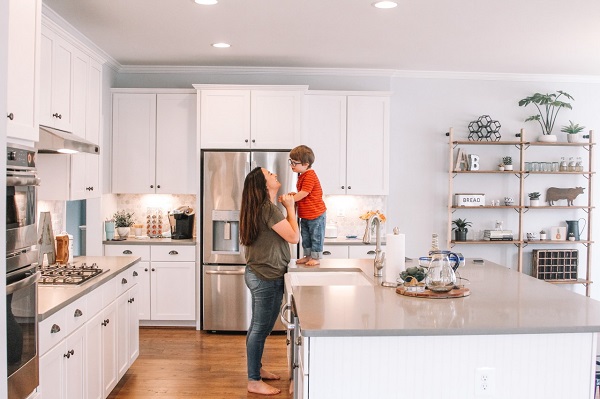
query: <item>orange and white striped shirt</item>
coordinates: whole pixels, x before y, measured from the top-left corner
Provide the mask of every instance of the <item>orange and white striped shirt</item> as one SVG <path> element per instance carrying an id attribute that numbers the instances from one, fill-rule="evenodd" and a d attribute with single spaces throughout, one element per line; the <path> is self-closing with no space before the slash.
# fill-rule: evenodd
<path id="1" fill-rule="evenodd" d="M 321 215 L 326 211 L 326 206 L 323 200 L 323 192 L 318 178 L 314 170 L 310 169 L 299 175 L 296 186 L 298 192 L 303 191 L 309 193 L 306 197 L 297 202 L 298 208 L 298 216 L 302 219 L 312 220 L 315 219 Z"/>

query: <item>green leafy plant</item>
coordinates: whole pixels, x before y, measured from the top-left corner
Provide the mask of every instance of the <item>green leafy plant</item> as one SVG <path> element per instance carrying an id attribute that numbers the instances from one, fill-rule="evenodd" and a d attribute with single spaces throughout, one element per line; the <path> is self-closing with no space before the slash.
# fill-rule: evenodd
<path id="1" fill-rule="evenodd" d="M 528 117 L 524 122 L 537 120 L 542 128 L 542 132 L 544 135 L 548 135 L 552 134 L 557 115 L 562 108 L 573 109 L 570 103 L 559 100 L 562 96 L 570 100 L 575 100 L 572 96 L 565 92 L 560 90 L 555 93 L 548 93 L 546 94 L 536 93 L 519 101 L 519 106 L 526 106 L 533 104 L 537 108 L 538 114 Z"/>
<path id="2" fill-rule="evenodd" d="M 575 134 L 579 133 L 585 129 L 585 126 L 580 126 L 579 124 L 575 124 L 570 120 L 569 119 L 570 124 L 562 127 L 561 132 L 564 132 L 570 134 Z"/>
<path id="3" fill-rule="evenodd" d="M 133 217 L 133 213 L 126 212 L 123 210 L 115 213 L 113 216 L 115 223 L 115 227 L 131 227 L 134 223 Z"/>
<path id="4" fill-rule="evenodd" d="M 540 198 L 541 194 L 538 192 L 533 192 L 528 194 L 530 200 L 538 200 Z"/>
<path id="5" fill-rule="evenodd" d="M 502 158 L 502 163 L 505 165 L 512 165 L 512 157 L 508 156 L 506 156 Z"/>
<path id="6" fill-rule="evenodd" d="M 468 231 L 467 227 L 473 226 L 471 222 L 469 222 L 465 219 L 458 218 L 458 219 L 452 221 L 453 226 L 456 226 L 451 230 L 462 231 Z"/>

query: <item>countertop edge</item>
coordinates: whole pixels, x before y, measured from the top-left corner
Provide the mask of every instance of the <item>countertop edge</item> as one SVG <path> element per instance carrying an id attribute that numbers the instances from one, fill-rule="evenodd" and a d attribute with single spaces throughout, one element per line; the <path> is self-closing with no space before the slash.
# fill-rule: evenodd
<path id="1" fill-rule="evenodd" d="M 120 241 L 106 240 L 102 241 L 102 245 L 174 245 L 191 246 L 195 246 L 197 242 L 196 238 L 188 239 L 174 240 L 170 238 L 155 238 L 137 239 L 134 237 L 129 237 L 128 239 Z"/>

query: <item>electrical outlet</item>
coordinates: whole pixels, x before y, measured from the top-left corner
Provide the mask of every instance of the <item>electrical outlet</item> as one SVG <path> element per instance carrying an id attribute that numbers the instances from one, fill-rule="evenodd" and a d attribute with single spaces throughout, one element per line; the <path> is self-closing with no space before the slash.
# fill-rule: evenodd
<path id="1" fill-rule="evenodd" d="M 483 398 L 492 397 L 495 392 L 495 368 L 487 367 L 480 367 L 475 370 L 475 398 Z"/>

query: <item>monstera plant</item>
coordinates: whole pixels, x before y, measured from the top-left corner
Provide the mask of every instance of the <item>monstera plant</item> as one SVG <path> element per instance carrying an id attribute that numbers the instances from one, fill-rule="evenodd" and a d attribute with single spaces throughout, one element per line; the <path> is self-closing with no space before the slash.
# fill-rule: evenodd
<path id="1" fill-rule="evenodd" d="M 536 108 L 539 114 L 530 116 L 524 122 L 533 121 L 537 121 L 541 126 L 543 135 L 551 136 L 557 116 L 561 109 L 565 108 L 572 109 L 571 103 L 563 101 L 561 99 L 575 100 L 572 96 L 565 92 L 560 90 L 555 93 L 548 93 L 544 94 L 540 93 L 536 93 L 519 101 L 519 106 L 528 106 L 532 103 Z M 555 139 L 553 140 L 540 140 L 543 141 L 556 141 Z"/>

